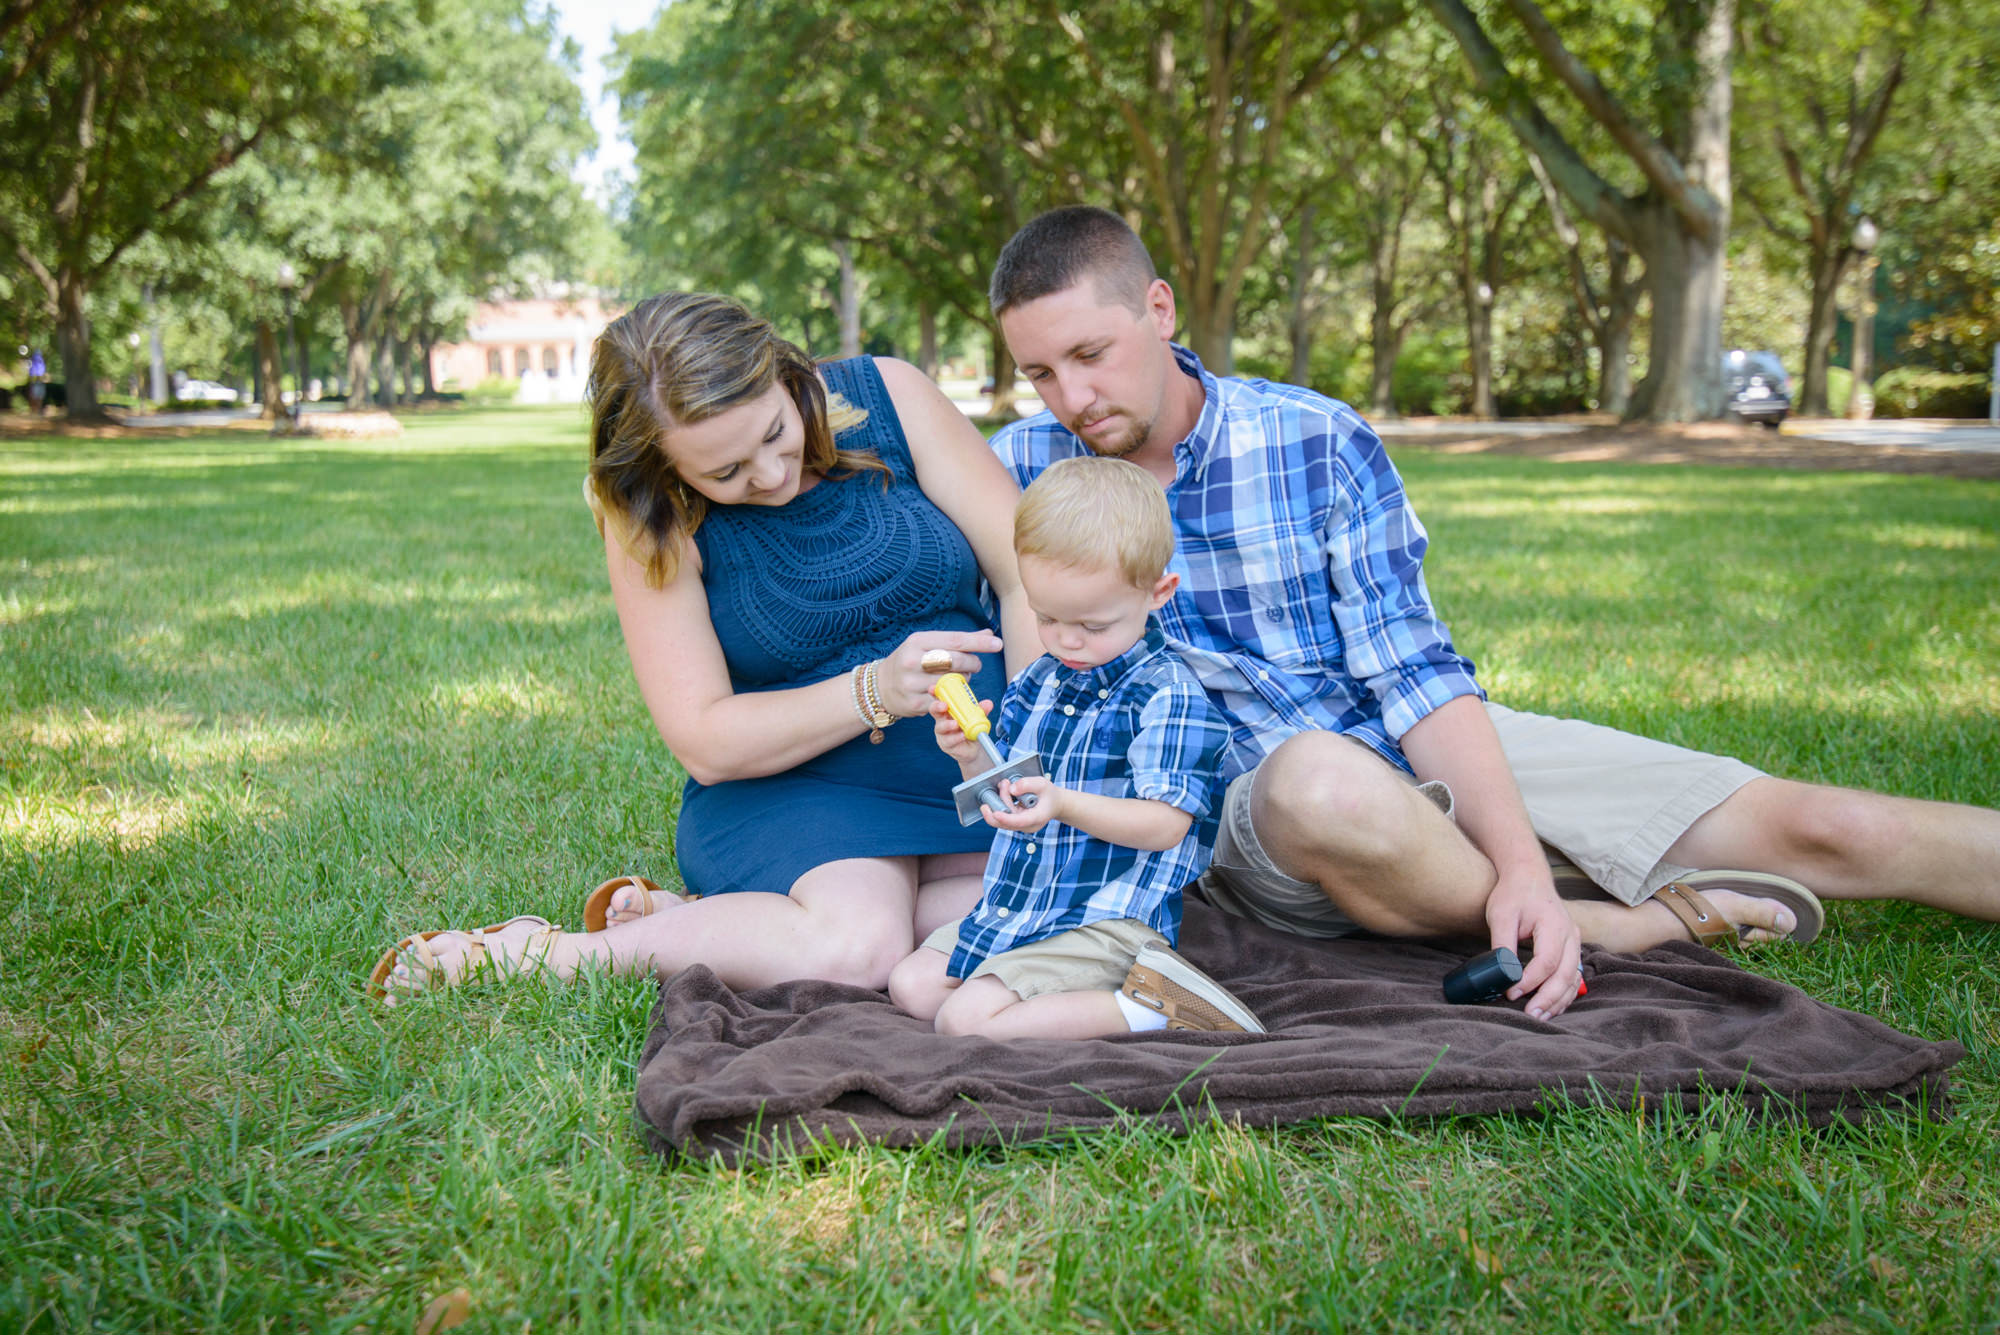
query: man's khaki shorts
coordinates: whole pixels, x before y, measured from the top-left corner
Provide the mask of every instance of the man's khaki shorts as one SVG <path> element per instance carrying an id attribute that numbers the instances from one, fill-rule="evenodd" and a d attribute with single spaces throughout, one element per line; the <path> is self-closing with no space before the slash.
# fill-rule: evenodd
<path id="1" fill-rule="evenodd" d="M 1490 702 L 1486 706 L 1539 838 L 1553 851 L 1578 867 L 1613 898 L 1636 906 L 1662 885 L 1694 869 L 1664 862 L 1665 852 L 1693 823 L 1762 772 L 1738 760 L 1693 751 L 1587 722 L 1519 712 Z M 1265 852 L 1250 821 L 1258 769 L 1232 780 L 1225 796 L 1215 857 L 1199 883 L 1204 896 L 1224 910 L 1299 935 L 1324 938 L 1346 935 L 1358 929 L 1316 886 L 1280 872 Z M 1434 782 L 1419 786 L 1450 816 L 1454 799 L 1445 784 Z"/>
<path id="2" fill-rule="evenodd" d="M 1165 936 L 1144 922 L 1132 918 L 1096 921 L 986 958 L 968 977 L 994 976 L 1023 1000 L 1042 994 L 1085 991 L 1115 991 L 1122 986 L 1141 946 L 1150 942 L 1170 946 Z M 923 943 L 925 947 L 950 955 L 955 948 L 962 919 L 937 928 Z"/>

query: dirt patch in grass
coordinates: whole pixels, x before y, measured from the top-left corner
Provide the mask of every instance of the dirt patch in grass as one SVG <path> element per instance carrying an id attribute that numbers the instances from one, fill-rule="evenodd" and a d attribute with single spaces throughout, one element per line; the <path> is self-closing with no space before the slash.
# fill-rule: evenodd
<path id="1" fill-rule="evenodd" d="M 1773 431 L 1762 427 L 1721 422 L 1673 425 L 1603 424 L 1568 433 L 1539 436 L 1500 435 L 1481 431 L 1478 423 L 1467 422 L 1463 433 L 1453 430 L 1422 438 L 1394 438 L 1389 443 L 1396 450 L 1421 450 L 1443 454 L 1504 454 L 1573 462 L 1615 462 L 1883 472 L 1988 479 L 2000 478 L 2000 454 L 1933 450 L 1903 446 L 1854 444 Z"/>
<path id="2" fill-rule="evenodd" d="M 42 437 L 81 439 L 182 438 L 228 432 L 251 432 L 271 434 L 274 422 L 259 418 L 247 418 L 209 426 L 192 426 L 167 424 L 147 425 L 145 417 L 137 418 L 130 425 L 118 422 L 79 423 L 55 416 L 37 418 L 31 415 L 0 413 L 0 439 L 15 440 Z"/>

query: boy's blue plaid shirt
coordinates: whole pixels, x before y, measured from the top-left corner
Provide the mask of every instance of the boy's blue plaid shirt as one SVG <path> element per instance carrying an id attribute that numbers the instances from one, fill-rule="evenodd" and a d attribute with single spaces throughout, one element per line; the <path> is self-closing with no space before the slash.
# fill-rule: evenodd
<path id="1" fill-rule="evenodd" d="M 1286 736 L 1321 728 L 1353 736 L 1407 770 L 1397 739 L 1429 713 L 1459 695 L 1483 696 L 1469 660 L 1458 654 L 1432 608 L 1421 571 L 1428 539 L 1376 434 L 1347 406 L 1299 386 L 1209 374 L 1190 350 L 1174 346 L 1181 368 L 1204 385 L 1205 407 L 1193 432 L 1176 446 L 1176 480 L 1166 489 L 1178 540 L 1171 570 L 1182 575 L 1181 588 L 1157 616 L 1170 642 L 1233 726 L 1224 772 L 1229 779 L 1251 769 Z M 996 433 L 992 446 L 1024 488 L 1053 462 L 1090 451 L 1046 410 Z"/>
<path id="2" fill-rule="evenodd" d="M 1203 872 L 1214 847 L 1222 790 L 1219 768 L 1229 729 L 1193 676 L 1169 649 L 1157 621 L 1150 619 L 1144 637 L 1122 656 L 1090 670 L 1075 672 L 1045 654 L 1011 683 L 995 716 L 994 737 L 1004 754 L 1039 753 L 1052 783 L 1112 797 L 1160 800 L 1195 817 L 1185 838 L 1170 851 L 1137 850 L 1107 843 L 1056 821 L 1031 834 L 1000 830 L 992 847 L 981 901 L 963 921 L 947 970 L 963 978 L 990 956 L 1088 923 L 1119 918 L 1137 918 L 1176 941 L 1181 915 L 1181 888 Z"/>

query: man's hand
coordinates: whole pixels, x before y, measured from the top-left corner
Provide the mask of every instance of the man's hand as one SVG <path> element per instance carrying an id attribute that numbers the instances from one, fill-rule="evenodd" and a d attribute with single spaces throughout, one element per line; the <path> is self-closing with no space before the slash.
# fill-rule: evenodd
<path id="1" fill-rule="evenodd" d="M 1062 800 L 1069 791 L 1054 784 L 1044 776 L 1026 776 L 1021 778 L 1003 780 L 998 788 L 1002 796 L 1018 803 L 1023 795 L 1032 794 L 1035 798 L 1034 806 L 1008 811 L 997 811 L 983 805 L 981 809 L 987 823 L 993 827 L 1023 833 L 1032 833 L 1061 817 Z"/>
<path id="2" fill-rule="evenodd" d="M 1531 997 L 1526 1014 L 1537 1020 L 1553 1019 L 1575 1001 L 1580 980 L 1580 934 L 1554 889 L 1552 880 L 1544 867 L 1537 876 L 1531 870 L 1511 877 L 1503 873 L 1488 900 L 1486 912 L 1493 947 L 1506 947 L 1520 954 L 1523 939 L 1533 942 L 1532 959 L 1525 965 L 1521 981 L 1506 993 L 1509 1000 Z"/>

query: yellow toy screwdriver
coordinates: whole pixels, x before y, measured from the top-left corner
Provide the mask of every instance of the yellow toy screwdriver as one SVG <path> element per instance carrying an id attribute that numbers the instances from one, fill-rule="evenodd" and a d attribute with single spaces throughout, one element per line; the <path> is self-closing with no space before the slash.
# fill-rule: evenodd
<path id="1" fill-rule="evenodd" d="M 1042 776 L 1044 772 L 1039 756 L 1029 754 L 1008 762 L 991 740 L 991 722 L 972 691 L 965 676 L 953 671 L 940 676 L 931 692 L 946 705 L 949 715 L 968 739 L 979 744 L 992 766 L 953 788 L 953 797 L 962 826 L 980 822 L 982 805 L 998 810 L 1013 810 L 1017 805 L 1003 797 L 998 788 L 1003 780 Z M 1021 809 L 1034 806 L 1034 794 L 1022 794 L 1017 801 Z"/>

